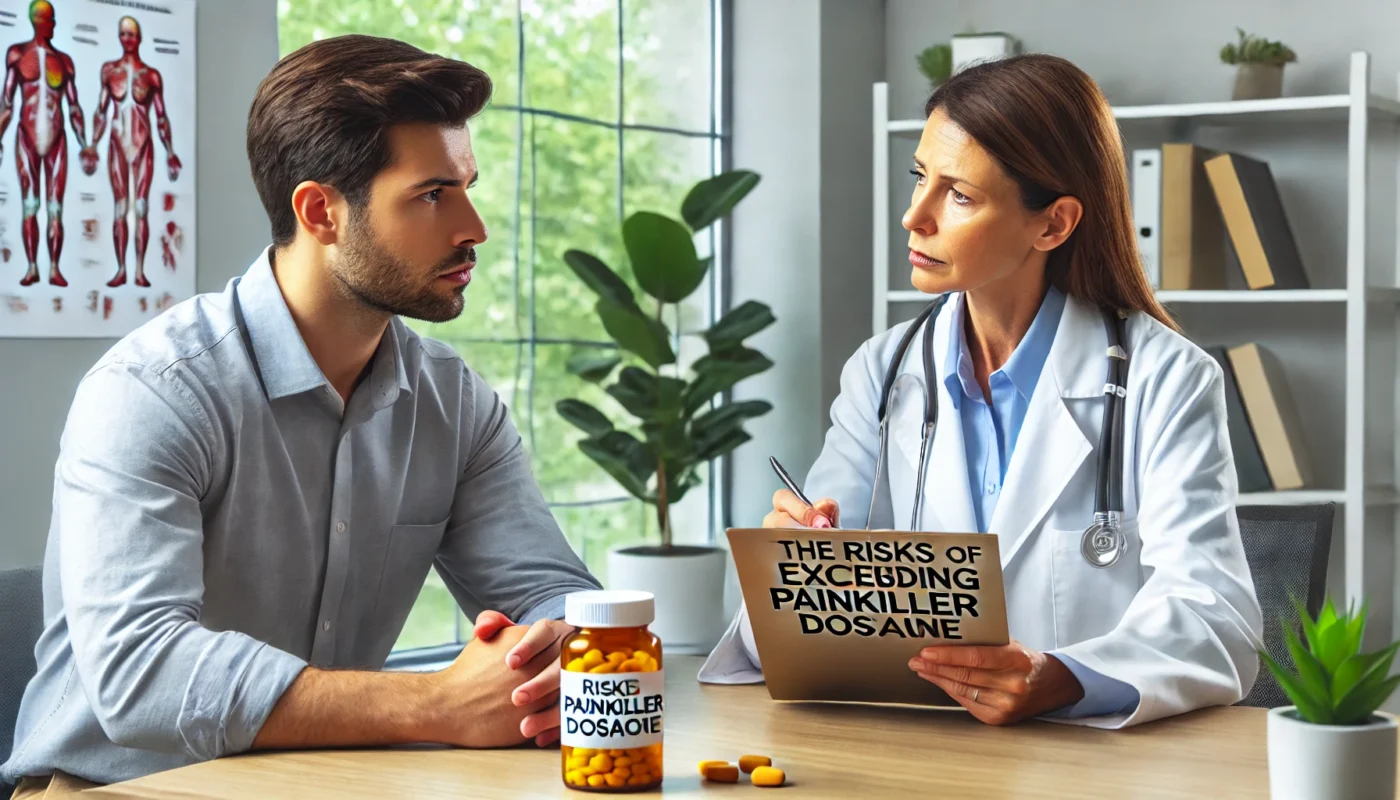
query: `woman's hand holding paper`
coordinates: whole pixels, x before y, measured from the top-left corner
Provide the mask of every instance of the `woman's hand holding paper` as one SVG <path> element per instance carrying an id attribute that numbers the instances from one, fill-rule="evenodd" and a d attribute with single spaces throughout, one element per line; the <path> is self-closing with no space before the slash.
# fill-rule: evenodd
<path id="1" fill-rule="evenodd" d="M 921 677 L 937 685 L 982 722 L 994 725 L 1007 725 L 1071 705 L 1082 699 L 1084 691 L 1077 678 L 1059 659 L 1013 640 L 1006 646 L 951 645 L 924 648 L 908 664 Z"/>

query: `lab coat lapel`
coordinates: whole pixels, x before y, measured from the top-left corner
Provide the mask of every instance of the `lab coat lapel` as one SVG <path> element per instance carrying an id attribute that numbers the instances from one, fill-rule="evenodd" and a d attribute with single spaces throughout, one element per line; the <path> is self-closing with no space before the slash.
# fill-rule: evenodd
<path id="1" fill-rule="evenodd" d="M 1107 339 L 1098 310 L 1069 297 L 1046 362 L 1038 380 L 1008 468 L 1002 492 L 989 525 L 989 532 L 998 535 L 1003 567 L 1011 561 L 1059 497 L 1093 448 L 1066 405 L 1065 399 L 1101 396 L 1105 373 Z"/>
<path id="2" fill-rule="evenodd" d="M 923 335 L 916 335 L 901 371 L 918 375 L 920 382 L 904 379 L 906 391 L 897 419 L 892 419 L 890 433 L 894 448 L 906 462 L 911 481 L 907 494 L 910 504 L 896 511 L 895 526 L 900 529 L 908 529 L 911 518 L 914 488 L 920 456 L 921 437 L 924 421 L 924 396 L 916 397 L 916 389 L 922 392 L 931 380 L 937 392 L 939 408 L 935 433 L 928 458 L 922 515 L 918 525 L 919 530 L 958 533 L 977 532 L 977 527 L 967 475 L 966 452 L 960 416 L 941 378 L 950 368 L 946 361 L 953 304 L 963 302 L 961 294 L 951 297 L 940 313 L 935 325 L 934 352 L 936 376 L 923 376 Z"/>

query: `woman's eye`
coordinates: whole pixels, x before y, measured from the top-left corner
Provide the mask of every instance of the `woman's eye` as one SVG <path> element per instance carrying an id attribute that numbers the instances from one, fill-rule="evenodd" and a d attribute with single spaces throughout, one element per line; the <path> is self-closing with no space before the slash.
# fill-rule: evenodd
<path id="1" fill-rule="evenodd" d="M 916 177 L 916 185 L 922 184 L 924 181 L 924 177 L 922 173 L 916 169 L 911 169 L 910 174 Z"/>
<path id="2" fill-rule="evenodd" d="M 964 205 L 970 202 L 971 198 L 954 189 L 950 189 L 951 196 L 956 203 Z"/>

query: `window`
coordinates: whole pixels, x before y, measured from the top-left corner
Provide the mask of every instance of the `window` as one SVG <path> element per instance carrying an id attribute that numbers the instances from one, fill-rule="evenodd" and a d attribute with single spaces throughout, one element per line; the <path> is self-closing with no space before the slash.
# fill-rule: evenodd
<path id="1" fill-rule="evenodd" d="M 678 216 L 680 201 L 693 183 L 719 171 L 722 155 L 718 121 L 720 0 L 281 0 L 279 30 L 283 55 L 317 39 L 350 32 L 389 36 L 480 66 L 494 79 L 494 100 L 470 125 L 481 179 L 472 196 L 490 228 L 461 318 L 441 325 L 408 322 L 417 332 L 451 343 L 505 400 L 532 457 L 534 473 L 566 536 L 593 573 L 605 581 L 605 555 L 608 547 L 657 535 L 652 509 L 631 498 L 575 447 L 580 434 L 556 415 L 554 404 L 565 397 L 580 397 L 617 416 L 623 412 L 605 393 L 565 372 L 564 363 L 576 349 L 614 347 L 594 315 L 593 296 L 562 263 L 562 252 L 573 247 L 594 253 L 632 282 L 619 232 L 624 216 L 642 208 Z M 395 649 L 403 650 L 463 642 L 471 627 L 434 570 L 429 576 Z M 671 512 L 677 542 L 710 542 L 719 519 L 717 470 L 703 489 L 694 490 Z M 722 270 L 718 267 L 671 324 L 672 329 L 699 332 L 717 318 Z M 683 366 L 704 354 L 704 344 L 681 335 L 677 344 Z M 721 252 L 713 233 L 697 244 L 703 255 Z"/>

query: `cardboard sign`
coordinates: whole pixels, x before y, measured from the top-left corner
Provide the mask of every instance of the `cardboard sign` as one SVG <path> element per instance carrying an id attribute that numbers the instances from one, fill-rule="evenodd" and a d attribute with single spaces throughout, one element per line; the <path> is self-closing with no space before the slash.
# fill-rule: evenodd
<path id="1" fill-rule="evenodd" d="M 908 661 L 924 647 L 943 644 L 1004 645 L 1009 642 L 1005 599 L 997 537 L 988 535 L 798 528 L 729 529 L 727 533 L 770 696 L 776 700 L 814 700 L 961 707 L 944 692 L 909 669 Z"/>

